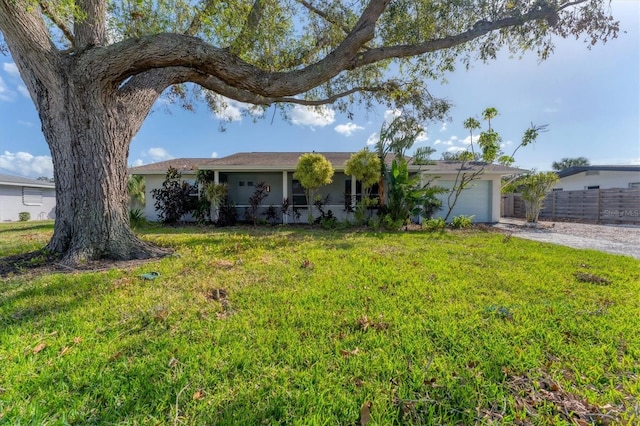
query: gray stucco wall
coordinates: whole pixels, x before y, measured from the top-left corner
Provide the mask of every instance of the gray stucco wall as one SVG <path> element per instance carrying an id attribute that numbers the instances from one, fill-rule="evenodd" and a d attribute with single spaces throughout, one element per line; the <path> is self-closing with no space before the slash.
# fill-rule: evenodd
<path id="1" fill-rule="evenodd" d="M 0 222 L 15 221 L 19 221 L 19 212 L 30 212 L 30 220 L 46 220 L 55 218 L 55 188 L 32 188 L 40 190 L 42 195 L 41 202 L 31 205 L 25 205 L 23 201 L 23 186 L 4 185 L 0 185 Z M 26 186 L 28 189 L 33 187 Z"/>

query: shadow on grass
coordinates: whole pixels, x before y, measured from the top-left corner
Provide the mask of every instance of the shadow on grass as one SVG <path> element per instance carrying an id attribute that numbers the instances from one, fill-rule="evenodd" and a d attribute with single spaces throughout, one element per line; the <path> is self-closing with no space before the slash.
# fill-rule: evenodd
<path id="1" fill-rule="evenodd" d="M 17 225 L 15 226 L 4 227 L 0 227 L 0 234 L 14 232 L 25 231 L 48 230 L 53 230 L 53 221 L 48 221 L 46 222 L 40 222 L 22 226 Z"/>

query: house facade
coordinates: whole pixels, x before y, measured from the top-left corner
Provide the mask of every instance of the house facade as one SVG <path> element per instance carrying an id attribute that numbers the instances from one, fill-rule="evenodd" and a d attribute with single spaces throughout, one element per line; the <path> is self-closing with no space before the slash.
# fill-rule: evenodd
<path id="1" fill-rule="evenodd" d="M 593 189 L 610 189 L 614 188 L 629 189 L 635 189 L 640 188 L 640 165 L 610 166 L 575 166 L 559 172 L 557 172 L 559 180 L 553 187 L 553 191 L 571 191 Z"/>
<path id="2" fill-rule="evenodd" d="M 4 174 L 0 174 L 0 222 L 12 222 L 20 220 L 20 213 L 24 212 L 29 213 L 30 220 L 43 220 L 55 218 L 55 185 L 51 182 L 36 180 Z"/>
<path id="3" fill-rule="evenodd" d="M 198 169 L 213 172 L 215 183 L 227 183 L 229 200 L 235 204 L 241 219 L 258 182 L 264 182 L 267 187 L 267 194 L 260 207 L 263 211 L 273 205 L 279 212 L 285 198 L 289 203 L 291 215 L 280 217 L 283 223 L 295 221 L 298 216 L 305 222 L 309 209 L 303 188 L 293 175 L 302 152 L 248 152 L 215 159 L 209 158 L 177 159 L 131 168 L 129 173 L 145 176 L 146 200 L 144 215 L 149 220 L 154 221 L 158 219 L 152 194 L 153 189 L 161 187 L 169 166 L 181 172 L 183 181 L 195 182 Z M 474 222 L 498 222 L 500 215 L 500 176 L 523 172 L 522 170 L 498 165 L 484 165 L 485 170 L 459 198 L 450 217 L 461 215 L 474 215 Z M 339 219 L 349 218 L 349 205 L 353 206 L 361 196 L 361 186 L 354 177 L 344 174 L 345 164 L 352 154 L 351 152 L 321 152 L 332 163 L 335 172 L 331 184 L 318 189 L 316 194 L 328 200 L 324 207 L 325 211 L 329 210 Z M 471 173 L 483 166 L 479 163 L 467 163 L 464 169 L 459 173 L 461 162 L 436 161 L 432 166 L 409 164 L 410 173 L 420 175 L 423 182 L 451 188 L 461 173 Z M 434 215 L 444 217 L 447 211 L 447 194 L 440 196 L 445 207 Z M 314 217 L 319 215 L 314 206 Z"/>

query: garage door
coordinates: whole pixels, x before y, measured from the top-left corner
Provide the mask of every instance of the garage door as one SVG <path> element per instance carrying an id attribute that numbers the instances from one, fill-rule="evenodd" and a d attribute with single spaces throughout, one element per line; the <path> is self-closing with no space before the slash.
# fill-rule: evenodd
<path id="1" fill-rule="evenodd" d="M 491 222 L 491 182 L 486 180 L 480 180 L 472 183 L 470 187 L 462 191 L 449 218 L 450 221 L 452 217 L 463 215 L 467 216 L 474 215 L 473 221 L 476 223 L 485 222 Z M 448 192 L 439 197 L 443 202 L 443 208 L 436 215 L 444 217 L 448 211 L 447 202 Z M 446 181 L 438 181 L 437 185 L 450 189 L 454 186 L 454 181 Z M 452 195 L 452 203 L 454 197 Z"/>

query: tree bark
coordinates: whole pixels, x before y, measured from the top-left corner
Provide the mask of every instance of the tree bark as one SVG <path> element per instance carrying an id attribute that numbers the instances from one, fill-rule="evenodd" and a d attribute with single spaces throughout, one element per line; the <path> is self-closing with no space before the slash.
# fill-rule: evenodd
<path id="1" fill-rule="evenodd" d="M 62 81 L 59 90 L 47 90 L 47 103 L 41 103 L 39 112 L 43 125 L 43 132 L 52 153 L 56 186 L 56 219 L 53 236 L 47 247 L 52 252 L 61 254 L 65 263 L 74 264 L 94 259 L 139 259 L 159 256 L 168 253 L 138 239 L 130 229 L 127 164 L 129 145 L 143 118 L 132 114 L 117 114 L 126 109 L 124 105 L 120 105 L 117 96 L 94 82 L 84 77 Z"/>

